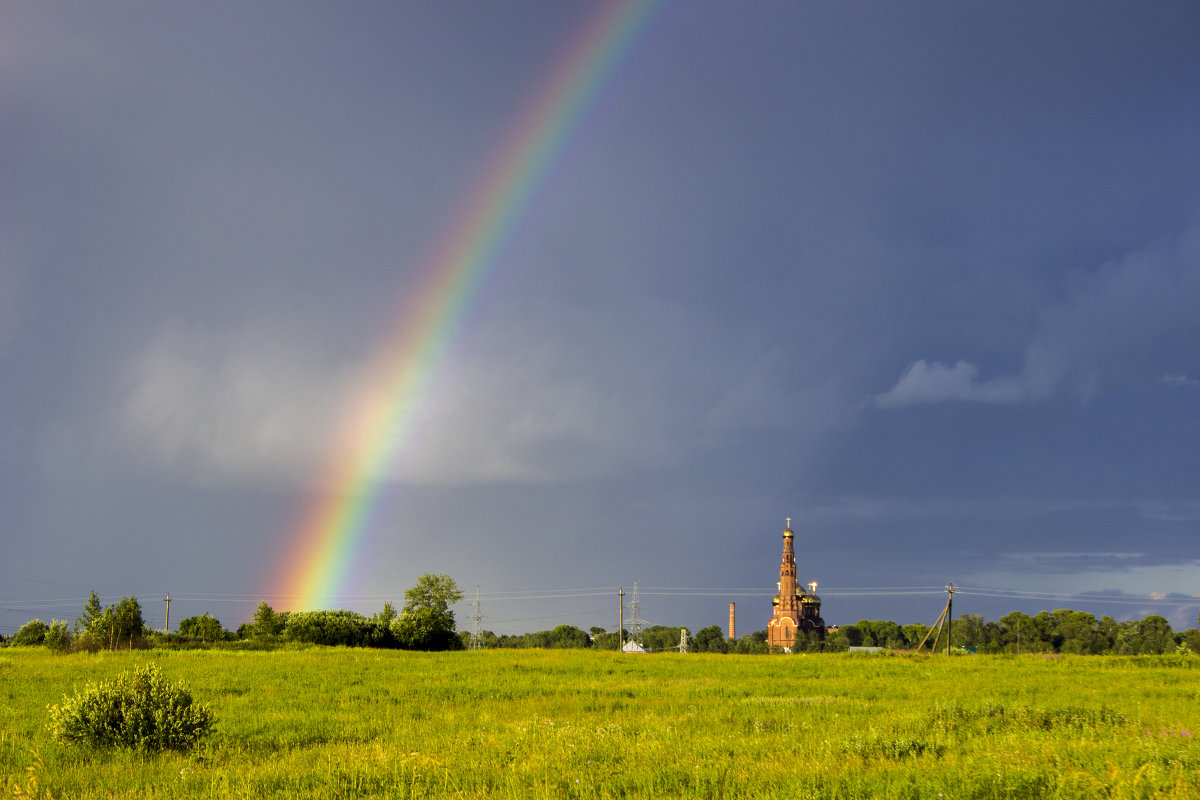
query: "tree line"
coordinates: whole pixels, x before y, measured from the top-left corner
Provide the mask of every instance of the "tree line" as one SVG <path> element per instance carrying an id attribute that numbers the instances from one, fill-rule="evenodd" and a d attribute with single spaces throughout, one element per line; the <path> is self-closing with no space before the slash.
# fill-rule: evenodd
<path id="1" fill-rule="evenodd" d="M 267 648 L 289 643 L 418 650 L 457 650 L 476 645 L 485 648 L 583 648 L 615 650 L 631 638 L 628 631 L 617 632 L 594 626 L 587 631 L 567 623 L 544 631 L 511 635 L 482 630 L 477 639 L 469 632 L 457 630 L 452 606 L 463 596 L 450 576 L 425 574 L 405 594 L 405 604 L 398 612 L 390 602 L 370 617 L 349 610 L 277 611 L 262 601 L 251 620 L 231 632 L 207 613 L 182 620 L 176 633 L 157 632 L 145 624 L 140 603 L 132 596 L 105 607 L 93 591 L 75 622 L 31 620 L 1 644 L 16 646 L 44 645 L 55 651 L 213 646 Z M 978 614 L 963 614 L 951 623 L 950 647 L 982 653 L 1027 653 L 1136 655 L 1181 652 L 1200 653 L 1200 630 L 1173 631 L 1167 619 L 1155 614 L 1140 620 L 1118 621 L 1111 617 L 1062 609 L 1030 615 L 1015 611 L 990 622 Z M 853 647 L 876 647 L 894 650 L 930 649 L 937 633 L 922 623 L 903 625 L 890 621 L 863 620 L 831 630 L 824 639 L 798 631 L 791 652 L 841 652 Z M 641 645 L 650 652 L 679 651 L 682 636 L 690 653 L 769 653 L 765 628 L 731 641 L 716 624 L 692 633 L 681 627 L 654 625 L 641 630 Z"/>
<path id="2" fill-rule="evenodd" d="M 950 624 L 950 647 L 984 654 L 1027 653 L 1135 655 L 1189 652 L 1200 654 L 1200 629 L 1173 632 L 1169 620 L 1154 614 L 1140 620 L 1118 621 L 1111 617 L 1062 609 L 1029 615 L 1017 611 L 987 622 L 981 614 L 964 614 Z M 823 640 L 815 634 L 798 631 L 791 649 L 792 653 L 845 651 L 853 647 L 875 647 L 900 651 L 932 648 L 938 631 L 920 623 L 901 625 L 893 621 L 862 620 L 831 630 Z M 595 626 L 586 632 L 574 626 L 561 625 L 551 630 L 515 635 L 498 635 L 486 630 L 479 636 L 482 647 L 511 648 L 528 647 L 618 649 L 618 635 Z M 755 631 L 731 641 L 718 625 L 711 625 L 687 636 L 688 651 L 714 653 L 769 653 L 766 630 Z M 681 628 L 657 625 L 646 628 L 642 634 L 642 643 L 650 652 L 671 651 L 679 648 Z M 944 634 L 937 646 L 945 647 Z M 460 634 L 467 643 L 469 634 Z"/>
<path id="3" fill-rule="evenodd" d="M 1160 615 L 1150 615 L 1140 620 L 1118 621 L 1109 616 L 1096 617 L 1086 612 L 1061 609 L 1030 615 L 1014 611 L 996 620 L 986 621 L 980 614 L 963 614 L 950 624 L 951 646 L 983 653 L 1038 653 L 1139 655 L 1186 651 L 1200 653 L 1200 632 L 1196 628 L 1174 633 L 1168 620 Z M 902 650 L 915 649 L 930 629 L 921 623 L 903 626 L 887 621 L 862 620 L 851 625 L 843 625 L 826 639 L 833 646 L 857 647 L 863 646 Z M 935 634 L 928 637 L 926 647 L 930 646 Z"/>
<path id="4" fill-rule="evenodd" d="M 251 622 L 242 624 L 236 631 L 226 630 L 217 619 L 206 613 L 181 620 L 177 633 L 153 631 L 144 621 L 141 605 L 135 597 L 126 597 L 106 608 L 93 590 L 73 626 L 61 620 L 31 620 L 3 644 L 14 646 L 43 646 L 62 652 L 207 646 L 271 647 L 289 643 L 419 650 L 452 650 L 464 647 L 457 633 L 452 606 L 463 598 L 453 579 L 446 575 L 425 574 L 405 594 L 405 604 L 399 612 L 388 602 L 380 612 L 370 617 L 346 609 L 299 612 L 277 611 L 264 601 L 260 603 Z"/>

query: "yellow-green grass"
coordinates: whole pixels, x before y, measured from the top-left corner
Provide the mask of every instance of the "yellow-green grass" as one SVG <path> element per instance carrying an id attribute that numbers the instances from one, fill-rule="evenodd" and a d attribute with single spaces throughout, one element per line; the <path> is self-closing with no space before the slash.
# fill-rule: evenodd
<path id="1" fill-rule="evenodd" d="M 54 798 L 161 797 L 574 797 L 987 798 L 1200 797 L 1200 757 L 1193 732 L 1200 728 L 1200 658 L 811 655 L 806 656 L 626 655 L 605 652 L 513 650 L 436 654 L 325 648 L 269 652 L 139 652 L 53 656 L 41 648 L 0 650 L 0 791 L 29 790 L 31 774 Z M 191 754 L 93 751 L 56 744 L 46 730 L 47 708 L 86 683 L 147 662 L 156 662 L 167 678 L 188 682 L 196 700 L 211 705 L 219 718 L 213 734 Z"/>

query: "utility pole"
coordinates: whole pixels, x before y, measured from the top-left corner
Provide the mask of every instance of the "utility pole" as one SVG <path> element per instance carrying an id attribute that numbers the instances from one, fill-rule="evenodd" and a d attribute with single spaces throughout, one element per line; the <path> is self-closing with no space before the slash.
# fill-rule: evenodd
<path id="1" fill-rule="evenodd" d="M 948 592 L 948 602 L 916 648 L 918 653 L 935 629 L 937 633 L 931 646 L 931 652 L 936 654 L 943 631 L 947 634 L 947 654 L 950 653 L 950 635 L 951 624 L 950 617 L 952 610 L 952 597 L 956 587 L 952 584 L 947 584 L 946 588 Z"/>
<path id="2" fill-rule="evenodd" d="M 164 598 L 164 602 L 166 603 L 166 611 L 164 633 L 170 633 L 169 620 L 169 606 L 171 599 L 169 591 Z"/>
<path id="3" fill-rule="evenodd" d="M 482 649 L 481 630 L 482 617 L 480 608 L 479 589 L 478 584 L 476 587 L 475 598 L 472 604 L 472 632 L 468 649 L 473 650 L 477 650 Z"/>
<path id="4" fill-rule="evenodd" d="M 947 638 L 947 655 L 950 655 L 951 651 L 952 617 L 952 598 L 956 588 L 954 584 L 949 583 L 945 586 L 948 593 L 948 598 L 946 614 Z"/>
<path id="5" fill-rule="evenodd" d="M 619 645 L 618 650 L 623 652 L 624 640 L 624 625 L 623 618 L 624 606 L 623 599 L 625 595 L 623 587 L 619 587 L 619 615 L 618 638 Z"/>

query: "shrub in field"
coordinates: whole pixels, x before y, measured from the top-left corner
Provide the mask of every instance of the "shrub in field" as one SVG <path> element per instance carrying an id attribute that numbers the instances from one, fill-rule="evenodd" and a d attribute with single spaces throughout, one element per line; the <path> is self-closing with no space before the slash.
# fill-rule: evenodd
<path id="1" fill-rule="evenodd" d="M 22 626 L 12 638 L 10 644 L 14 646 L 36 646 L 44 644 L 46 634 L 49 628 L 45 622 L 39 619 L 35 619 L 28 622 Z"/>
<path id="2" fill-rule="evenodd" d="M 211 730 L 214 718 L 208 706 L 194 704 L 190 692 L 182 683 L 170 684 L 152 663 L 123 673 L 112 680 L 91 683 L 72 697 L 65 697 L 61 705 L 49 707 L 49 730 L 55 738 L 69 744 L 86 744 L 98 747 L 121 747 L 148 751 L 169 750 L 187 750 Z"/>

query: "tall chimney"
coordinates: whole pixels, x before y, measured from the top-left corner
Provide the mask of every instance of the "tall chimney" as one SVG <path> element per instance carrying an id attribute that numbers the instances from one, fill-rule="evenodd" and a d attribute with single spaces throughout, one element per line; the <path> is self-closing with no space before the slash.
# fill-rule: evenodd
<path id="1" fill-rule="evenodd" d="M 735 603 L 730 601 L 729 608 L 729 620 L 728 631 L 729 639 L 733 640 L 736 639 L 735 616 Z"/>

